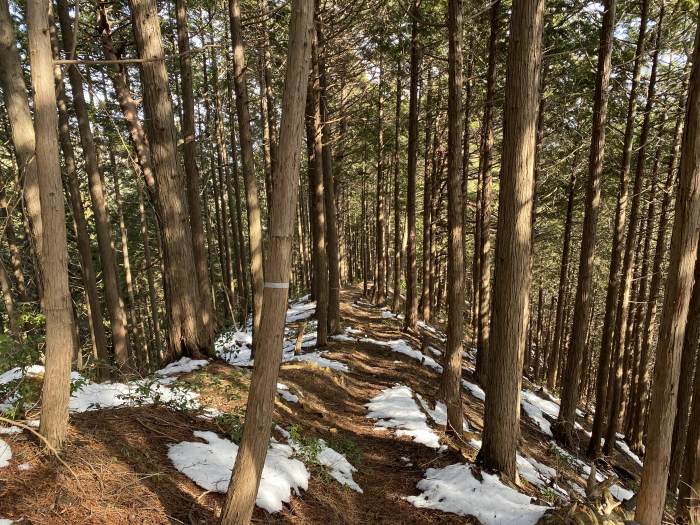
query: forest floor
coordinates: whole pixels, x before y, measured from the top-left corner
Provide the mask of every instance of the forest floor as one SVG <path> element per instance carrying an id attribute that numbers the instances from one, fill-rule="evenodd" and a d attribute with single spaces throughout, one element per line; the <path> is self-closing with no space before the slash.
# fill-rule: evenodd
<path id="1" fill-rule="evenodd" d="M 550 425 L 559 408 L 555 399 L 525 381 L 518 465 L 521 481 L 517 487 L 474 468 L 483 420 L 483 391 L 475 384 L 470 352 L 463 362 L 464 410 L 469 429 L 461 440 L 444 434 L 444 405 L 439 403 L 440 364 L 445 338 L 440 330 L 421 323 L 420 334 L 409 335 L 401 331 L 401 320 L 389 312 L 368 304 L 356 288 L 342 292 L 343 335 L 333 338 L 322 353 L 311 351 L 315 341 L 310 303 L 293 303 L 288 316 L 285 361 L 281 368 L 274 417 L 274 444 L 268 456 L 253 521 L 263 523 L 328 524 L 413 524 L 465 523 L 502 524 L 567 523 L 566 515 L 594 505 L 584 496 L 589 465 L 552 444 Z M 228 332 L 216 342 L 223 360 L 181 363 L 154 376 L 107 393 L 104 386 L 78 379 L 71 402 L 72 413 L 69 439 L 59 457 L 44 452 L 34 435 L 21 427 L 0 427 L 0 519 L 0 523 L 63 524 L 214 524 L 221 509 L 246 404 L 251 371 L 243 332 Z M 637 459 L 620 446 L 614 458 L 609 458 L 610 470 L 598 474 L 599 478 L 614 476 L 616 480 L 597 507 L 611 506 L 635 492 L 641 469 Z M 293 348 L 298 330 L 306 328 L 302 355 L 294 357 Z M 589 424 L 580 417 L 582 445 Z M 621 505 L 612 513 L 620 520 L 625 518 Z"/>

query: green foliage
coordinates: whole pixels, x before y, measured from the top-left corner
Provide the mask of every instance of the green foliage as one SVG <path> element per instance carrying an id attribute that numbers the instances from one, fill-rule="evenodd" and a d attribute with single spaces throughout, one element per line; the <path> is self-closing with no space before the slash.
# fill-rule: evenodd
<path id="1" fill-rule="evenodd" d="M 362 464 L 363 451 L 360 445 L 354 439 L 347 437 L 338 437 L 329 440 L 329 446 L 338 452 L 344 455 L 351 464 L 357 468 Z"/>
<path id="2" fill-rule="evenodd" d="M 218 427 L 224 431 L 233 442 L 239 443 L 242 437 L 244 418 L 240 414 L 232 413 L 225 413 L 216 416 L 213 421 Z"/>
<path id="3" fill-rule="evenodd" d="M 318 461 L 318 456 L 324 447 L 318 438 L 302 436 L 299 427 L 296 425 L 292 425 L 289 430 L 291 439 L 298 444 L 297 454 L 304 463 L 314 466 L 319 466 Z"/>

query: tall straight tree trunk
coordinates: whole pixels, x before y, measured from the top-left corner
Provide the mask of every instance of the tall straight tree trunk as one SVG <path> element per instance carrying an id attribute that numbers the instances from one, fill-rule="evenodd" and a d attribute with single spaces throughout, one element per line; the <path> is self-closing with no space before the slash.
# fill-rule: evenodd
<path id="1" fill-rule="evenodd" d="M 176 0 L 176 13 L 177 37 L 182 97 L 182 119 L 183 153 L 184 164 L 187 186 L 187 197 L 192 236 L 193 254 L 200 298 L 200 313 L 202 321 L 203 337 L 207 338 L 204 342 L 208 347 L 212 343 L 216 322 L 210 278 L 208 268 L 200 199 L 200 176 L 197 160 L 194 117 L 194 100 L 192 80 L 192 69 L 187 16 L 187 0 Z"/>
<path id="2" fill-rule="evenodd" d="M 542 46 L 544 1 L 514 3 L 510 28 L 510 51 L 508 57 L 505 91 L 503 153 L 500 177 L 499 206 L 496 253 L 493 322 L 493 342 L 488 359 L 488 381 L 484 412 L 483 444 L 478 456 L 482 465 L 502 472 L 512 480 L 517 480 L 516 457 L 520 415 L 520 395 L 528 319 L 531 275 L 532 203 Z"/>
<path id="3" fill-rule="evenodd" d="M 476 372 L 478 380 L 482 385 L 486 384 L 485 372 L 490 344 L 491 261 L 490 257 L 491 201 L 491 181 L 492 151 L 494 140 L 493 123 L 494 103 L 496 83 L 496 64 L 497 46 L 500 33 L 499 22 L 500 8 L 501 4 L 500 0 L 496 0 L 491 4 L 490 13 L 490 32 L 488 48 L 489 53 L 480 150 L 480 162 L 481 192 L 479 250 L 479 302 L 477 328 L 477 343 Z"/>
<path id="4" fill-rule="evenodd" d="M 198 311 L 199 295 L 188 210 L 186 183 L 183 172 L 178 165 L 172 104 L 168 91 L 168 79 L 165 65 L 159 19 L 155 2 L 151 0 L 130 0 L 133 29 L 139 56 L 143 60 L 141 67 L 145 115 L 148 125 L 147 130 L 156 182 L 158 208 L 162 225 L 161 240 L 163 248 L 165 292 L 168 333 L 168 348 L 165 360 L 171 360 L 182 354 L 190 356 L 198 356 L 209 351 Z"/>
<path id="5" fill-rule="evenodd" d="M 70 135 L 70 127 L 68 113 L 68 106 L 64 88 L 62 71 L 59 65 L 54 70 L 56 96 L 58 109 L 59 141 L 63 156 L 65 174 L 63 180 L 64 185 L 67 189 L 69 194 L 80 260 L 81 269 L 87 300 L 86 306 L 90 323 L 90 331 L 97 362 L 97 375 L 99 379 L 107 379 L 109 372 L 109 358 L 107 340 L 102 319 L 101 307 L 96 278 L 96 273 L 92 253 L 89 234 L 79 184 L 74 151 Z M 52 46 L 56 56 L 58 47 L 53 29 L 52 32 Z"/>
<path id="6" fill-rule="evenodd" d="M 257 346 L 255 341 L 260 325 L 264 279 L 263 260 L 262 231 L 258 193 L 253 155 L 249 108 L 248 93 L 246 81 L 246 63 L 243 44 L 240 5 L 240 0 L 229 0 L 229 12 L 233 61 L 234 87 L 236 94 L 236 105 L 239 129 L 241 154 L 241 162 L 245 187 L 248 221 L 250 257 L 250 267 L 253 302 L 253 350 Z"/>
<path id="7" fill-rule="evenodd" d="M 322 153 L 323 147 L 322 140 L 320 104 L 320 83 L 318 65 L 318 55 L 317 36 L 314 30 L 312 34 L 312 66 L 307 93 L 306 112 L 306 124 L 310 193 L 309 191 L 312 214 L 311 225 L 313 233 L 314 249 L 312 250 L 314 263 L 313 267 L 314 285 L 316 304 L 316 317 L 318 322 L 317 333 L 317 346 L 321 347 L 326 346 L 328 333 L 328 303 L 329 297 L 328 262 L 326 240 L 326 212 L 325 207 Z M 367 253 L 368 249 L 366 235 L 363 235 L 363 277 L 366 295 L 367 287 Z M 366 199 L 363 198 L 363 211 L 366 215 Z"/>
<path id="8" fill-rule="evenodd" d="M 562 347 L 563 332 L 565 327 L 564 320 L 565 309 L 564 308 L 564 293 L 567 286 L 567 279 L 569 271 L 569 260 L 573 212 L 573 207 L 575 194 L 576 172 L 576 167 L 572 167 L 569 183 L 567 203 L 567 210 L 563 240 L 562 255 L 559 278 L 559 284 L 553 345 L 552 349 L 548 357 L 547 368 L 547 386 L 550 391 L 554 391 L 557 381 L 557 373 L 561 347 Z"/>
<path id="9" fill-rule="evenodd" d="M 644 449 L 643 440 L 647 402 L 651 383 L 651 373 L 649 365 L 651 344 L 653 336 L 652 331 L 656 317 L 658 298 L 662 282 L 662 273 L 661 269 L 666 251 L 666 234 L 669 212 L 676 174 L 676 165 L 680 152 L 682 124 L 682 114 L 679 110 L 674 129 L 673 146 L 669 160 L 659 219 L 653 265 L 651 273 L 652 277 L 649 289 L 648 303 L 642 328 L 642 337 L 640 359 L 640 370 L 633 408 L 634 412 L 632 430 L 629 438 L 630 448 L 638 454 Z M 685 105 L 683 96 L 681 106 Z"/>
<path id="10" fill-rule="evenodd" d="M 692 397 L 693 401 L 688 424 L 688 431 L 684 453 L 684 460 L 682 470 L 682 478 L 679 489 L 677 511 L 677 522 L 693 524 L 700 520 L 700 426 L 700 376 L 698 372 L 700 368 L 700 352 L 698 352 L 695 365 L 695 377 Z"/>
<path id="11" fill-rule="evenodd" d="M 73 99 L 73 106 L 78 122 L 79 133 L 88 179 L 88 184 L 94 215 L 107 308 L 110 320 L 115 364 L 120 368 L 125 366 L 129 358 L 129 342 L 126 313 L 121 295 L 113 246 L 111 222 L 107 209 L 103 183 L 103 175 L 99 168 L 95 143 L 89 119 L 88 106 L 84 96 L 82 76 L 76 65 L 68 66 L 68 73 Z M 57 6 L 63 41 L 63 48 L 68 52 L 74 48 L 73 22 L 69 13 L 69 7 L 66 0 L 59 0 Z"/>
<path id="12" fill-rule="evenodd" d="M 418 301 L 416 286 L 416 183 L 418 128 L 418 85 L 420 70 L 421 53 L 418 32 L 418 19 L 420 15 L 421 0 L 413 0 L 411 11 L 412 24 L 411 37 L 411 54 L 408 143 L 408 159 L 406 205 L 406 219 L 408 234 L 408 239 L 406 251 L 406 284 L 405 329 L 414 331 L 417 329 Z"/>
<path id="13" fill-rule="evenodd" d="M 265 292 L 257 360 L 258 366 L 254 366 L 244 429 L 221 519 L 222 525 L 246 525 L 250 522 L 269 442 L 278 371 L 282 356 L 279 350 L 282 344 L 288 293 L 288 279 L 290 271 L 294 220 L 299 182 L 299 150 L 302 144 L 304 125 L 304 109 L 307 87 L 313 23 L 313 0 L 293 0 L 287 56 L 287 70 L 283 95 L 277 170 L 274 176 L 275 183 L 270 221 L 271 230 L 267 271 L 268 281 Z"/>
<path id="14" fill-rule="evenodd" d="M 588 456 L 595 457 L 600 454 L 601 440 L 604 429 L 607 406 L 607 388 L 614 342 L 615 317 L 621 278 L 621 267 L 623 256 L 625 219 L 628 196 L 628 183 L 632 152 L 637 101 L 637 91 L 641 76 L 641 61 L 643 56 L 647 22 L 648 0 L 642 0 L 640 24 L 635 54 L 623 145 L 623 153 L 613 234 L 613 242 L 606 296 L 605 310 L 596 384 L 596 405 L 591 438 L 588 448 Z"/>
<path id="15" fill-rule="evenodd" d="M 160 317 L 153 266 L 151 254 L 149 230 L 144 202 L 143 187 L 139 185 L 139 211 L 144 260 L 146 267 L 146 274 L 148 289 L 148 293 L 150 312 L 150 319 L 152 323 L 153 331 L 153 343 L 152 347 L 155 349 L 151 358 L 151 362 L 152 366 L 159 363 L 162 351 L 161 334 Z"/>
<path id="16" fill-rule="evenodd" d="M 12 21 L 7 0 L 0 0 L 0 61 L 3 65 L 0 69 L 0 87 L 2 87 L 3 99 L 8 119 L 20 176 L 23 181 L 23 196 L 32 234 L 30 243 L 38 263 L 38 279 L 37 288 L 41 300 L 42 283 L 40 258 L 42 253 L 43 237 L 42 217 L 39 184 L 35 153 L 35 132 L 30 113 L 28 95 L 24 80 L 14 27 Z"/>
<path id="17" fill-rule="evenodd" d="M 393 282 L 392 311 L 398 314 L 400 307 L 400 295 L 401 273 L 400 255 L 401 251 L 400 243 L 401 217 L 400 188 L 400 182 L 399 178 L 400 168 L 400 157 L 399 153 L 401 122 L 401 107 L 402 97 L 401 74 L 401 67 L 400 62 L 397 63 L 396 86 L 395 127 L 394 149 L 393 156 L 394 169 L 393 178 L 394 228 L 393 235 L 394 261 Z"/>
<path id="18" fill-rule="evenodd" d="M 74 354 L 73 328 L 74 324 L 68 277 L 68 260 L 64 202 L 61 180 L 58 138 L 58 125 L 53 66 L 53 56 L 50 38 L 48 4 L 39 0 L 28 0 L 27 5 L 27 21 L 32 85 L 34 96 L 34 131 L 36 139 L 36 166 L 40 193 L 43 230 L 43 245 L 40 261 L 43 268 L 43 275 L 52 276 L 44 284 L 43 306 L 46 319 L 45 360 L 45 370 L 42 391 L 42 410 L 39 430 L 51 447 L 59 450 L 67 435 L 71 360 Z"/>
<path id="19" fill-rule="evenodd" d="M 680 367 L 682 371 L 679 382 L 678 393 L 677 413 L 674 424 L 670 464 L 668 489 L 674 495 L 678 488 L 685 452 L 693 390 L 693 380 L 698 378 L 697 373 L 694 368 L 700 335 L 700 260 L 696 260 L 694 274 L 694 284 L 689 306 L 688 319 L 683 344 L 683 348 Z M 696 499 L 700 494 L 695 494 Z"/>
<path id="20" fill-rule="evenodd" d="M 448 288 L 448 315 L 447 342 L 442 379 L 442 389 L 447 407 L 448 429 L 461 437 L 463 428 L 463 411 L 461 399 L 462 346 L 464 315 L 464 265 L 462 224 L 463 220 L 462 183 L 462 152 L 460 147 L 462 138 L 462 112 L 463 64 L 462 50 L 463 30 L 463 0 L 449 0 L 448 4 L 449 62 L 448 113 L 448 248 L 447 272 L 450 284 Z"/>
<path id="21" fill-rule="evenodd" d="M 426 90 L 427 94 L 426 101 L 426 113 L 423 180 L 424 178 L 423 193 L 423 238 L 422 249 L 423 253 L 422 262 L 422 290 L 420 303 L 422 311 L 422 316 L 425 323 L 430 322 L 432 297 L 430 293 L 431 273 L 431 223 L 432 219 L 431 215 L 432 201 L 432 176 L 430 170 L 431 163 L 430 162 L 431 127 L 433 126 L 432 107 L 432 70 L 428 66 L 427 71 L 428 78 Z"/>
<path id="22" fill-rule="evenodd" d="M 676 414 L 677 391 L 683 342 L 693 281 L 693 270 L 697 253 L 700 222 L 700 27 L 696 32 L 686 113 L 686 120 L 680 159 L 679 182 L 671 240 L 669 267 L 659 332 L 652 395 L 649 410 L 649 428 L 654 430 L 648 434 L 646 441 L 646 452 L 635 516 L 635 520 L 644 525 L 655 525 L 661 523 L 665 504 L 673 424 Z"/>
<path id="23" fill-rule="evenodd" d="M 21 334 L 18 326 L 17 315 L 15 311 L 14 304 L 9 277 L 5 268 L 3 261 L 0 258 L 0 290 L 2 294 L 4 306 L 8 319 L 9 329 L 13 339 L 17 342 L 21 342 Z"/>
<path id="24" fill-rule="evenodd" d="M 384 291 L 385 287 L 386 273 L 384 253 L 385 237 L 385 223 L 384 188 L 385 184 L 384 180 L 383 163 L 384 145 L 383 122 L 383 97 L 384 75 L 382 64 L 382 58 L 380 55 L 377 110 L 378 114 L 377 169 L 376 206 L 376 227 L 375 250 L 377 254 L 377 278 L 375 283 L 374 296 L 374 303 L 380 306 L 383 306 L 385 299 Z"/>
<path id="25" fill-rule="evenodd" d="M 559 416 L 553 430 L 558 441 L 568 446 L 572 445 L 573 436 L 585 348 L 585 338 L 590 310 L 593 267 L 597 229 L 597 220 L 601 202 L 600 190 L 605 144 L 605 129 L 607 117 L 613 36 L 615 22 L 616 0 L 605 0 L 603 18 L 600 36 L 593 108 L 593 116 L 583 230 L 573 317 L 573 323 L 564 377 Z"/>
<path id="26" fill-rule="evenodd" d="M 629 311 L 633 277 L 635 244 L 639 219 L 639 212 L 644 175 L 647 145 L 655 96 L 655 89 L 663 23 L 664 9 L 662 5 L 657 22 L 657 33 L 648 88 L 644 117 L 639 140 L 633 189 L 633 195 L 626 241 L 625 254 L 623 259 L 621 288 L 619 294 L 616 319 L 614 356 L 616 360 L 617 366 L 611 369 L 611 382 L 612 388 L 608 393 L 608 422 L 605 443 L 603 450 L 606 455 L 610 455 L 614 450 L 619 422 L 619 413 L 621 402 L 624 363 L 626 359 L 629 347 L 626 343 L 628 315 Z M 643 18 L 647 13 L 643 12 Z"/>
<path id="27" fill-rule="evenodd" d="M 322 159 L 323 171 L 324 205 L 326 224 L 326 237 L 328 268 L 328 308 L 327 319 L 329 336 L 341 333 L 340 308 L 340 280 L 338 234 L 337 229 L 337 215 L 335 193 L 335 184 L 333 168 L 332 139 L 328 105 L 328 82 L 325 61 L 326 48 L 322 29 L 324 24 L 321 17 L 319 4 L 317 0 L 315 10 L 315 23 L 318 46 L 319 93 L 320 113 L 322 128 Z M 381 251 L 377 251 L 377 259 L 382 261 Z"/>

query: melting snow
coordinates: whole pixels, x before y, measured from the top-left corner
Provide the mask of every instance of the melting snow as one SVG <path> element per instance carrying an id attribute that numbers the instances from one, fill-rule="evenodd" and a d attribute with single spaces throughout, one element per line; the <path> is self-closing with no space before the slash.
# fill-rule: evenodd
<path id="1" fill-rule="evenodd" d="M 359 342 L 372 344 L 390 349 L 391 351 L 405 355 L 420 362 L 424 365 L 429 367 L 442 374 L 443 367 L 431 357 L 424 354 L 420 351 L 412 348 L 409 343 L 402 339 L 383 341 L 367 337 L 359 338 Z"/>
<path id="2" fill-rule="evenodd" d="M 462 378 L 462 385 L 465 389 L 469 390 L 472 395 L 481 401 L 485 401 L 485 393 L 483 389 L 478 385 L 470 382 Z"/>
<path id="3" fill-rule="evenodd" d="M 363 493 L 362 489 L 353 479 L 353 473 L 358 470 L 349 462 L 345 456 L 327 445 L 323 439 L 319 439 L 320 450 L 317 456 L 317 460 L 319 464 L 327 468 L 331 477 L 332 477 L 342 485 L 345 485 L 359 493 Z M 291 447 L 297 452 L 302 448 L 291 436 L 289 432 L 278 426 L 277 430 L 284 435 Z"/>
<path id="4" fill-rule="evenodd" d="M 286 316 L 286 322 L 290 323 L 309 318 L 315 313 L 316 306 L 316 302 L 306 302 L 304 299 L 297 301 L 290 304 Z"/>
<path id="5" fill-rule="evenodd" d="M 368 411 L 368 418 L 377 420 L 375 426 L 382 428 L 390 428 L 397 429 L 396 434 L 400 436 L 410 436 L 414 441 L 436 449 L 440 446 L 437 434 L 427 425 L 426 416 L 413 399 L 412 392 L 408 386 L 397 385 L 383 391 L 366 404 Z"/>
<path id="6" fill-rule="evenodd" d="M 207 365 L 210 361 L 206 360 L 194 360 L 188 357 L 184 357 L 179 360 L 169 364 L 161 370 L 156 371 L 156 374 L 160 376 L 168 376 L 178 374 L 188 373 L 203 367 Z"/>
<path id="7" fill-rule="evenodd" d="M 635 462 L 641 467 L 643 466 L 643 463 L 639 456 L 632 451 L 627 443 L 623 439 L 619 439 L 617 442 L 617 446 Z"/>
<path id="8" fill-rule="evenodd" d="M 435 407 L 431 409 L 430 403 L 423 398 L 420 394 L 416 393 L 416 396 L 423 409 L 427 412 L 436 425 L 443 427 L 447 426 L 447 408 L 445 403 L 439 400 L 435 401 Z M 469 431 L 469 425 L 465 417 L 463 420 L 463 431 Z"/>
<path id="9" fill-rule="evenodd" d="M 226 493 L 229 483 L 232 469 L 239 447 L 229 440 L 221 438 L 213 432 L 195 430 L 194 435 L 206 442 L 182 442 L 169 447 L 168 456 L 177 470 L 181 472 L 201 487 L 207 490 Z M 257 506 L 271 513 L 278 512 L 283 509 L 283 503 L 289 503 L 292 493 L 297 493 L 308 488 L 309 473 L 302 462 L 291 457 L 293 452 L 290 446 L 279 443 L 272 443 L 266 457 L 256 501 Z"/>
<path id="10" fill-rule="evenodd" d="M 72 394 L 69 404 L 69 410 L 74 413 L 101 409 L 138 406 L 159 402 L 164 403 L 174 403 L 189 408 L 198 408 L 198 394 L 177 386 L 172 386 L 173 378 L 164 378 L 156 381 L 140 380 L 124 383 L 93 383 L 89 382 L 81 386 Z"/>
<path id="11" fill-rule="evenodd" d="M 7 443 L 2 439 L 0 439 L 0 468 L 8 467 L 9 462 L 12 457 L 12 451 L 8 443 Z"/>
<path id="12" fill-rule="evenodd" d="M 277 393 L 284 399 L 289 402 L 295 403 L 299 403 L 299 397 L 296 395 L 291 393 L 288 386 L 282 383 L 277 382 Z"/>
<path id="13" fill-rule="evenodd" d="M 531 498 L 503 484 L 497 476 L 482 472 L 482 481 L 475 477 L 470 466 L 466 464 L 453 464 L 441 469 L 429 468 L 424 477 L 416 486 L 423 494 L 404 498 L 416 507 L 436 509 L 464 516 L 474 516 L 485 525 L 534 525 L 543 515 L 548 507 L 531 504 Z"/>

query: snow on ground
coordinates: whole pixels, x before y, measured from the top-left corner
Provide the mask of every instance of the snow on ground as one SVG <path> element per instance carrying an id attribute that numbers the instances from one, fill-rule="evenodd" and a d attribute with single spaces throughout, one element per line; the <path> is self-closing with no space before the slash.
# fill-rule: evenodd
<path id="1" fill-rule="evenodd" d="M 432 334 L 437 338 L 443 342 L 447 340 L 446 334 L 435 327 L 423 321 L 418 321 L 418 326 L 424 330 Z"/>
<path id="2" fill-rule="evenodd" d="M 617 446 L 628 456 L 636 463 L 641 467 L 643 466 L 643 463 L 639 456 L 632 451 L 627 443 L 622 438 L 617 441 Z"/>
<path id="3" fill-rule="evenodd" d="M 402 339 L 398 339 L 386 341 L 379 340 L 367 337 L 362 337 L 357 340 L 361 343 L 367 343 L 387 348 L 393 352 L 400 353 L 420 362 L 420 363 L 433 369 L 438 373 L 442 373 L 443 367 L 431 357 L 422 353 L 422 352 L 411 347 L 411 345 L 406 341 Z"/>
<path id="4" fill-rule="evenodd" d="M 288 358 L 283 358 L 283 361 L 302 362 L 310 363 L 318 365 L 319 367 L 326 368 L 342 372 L 346 372 L 349 371 L 349 366 L 338 361 L 329 359 L 324 357 L 325 352 L 312 352 L 307 354 L 293 355 Z"/>
<path id="5" fill-rule="evenodd" d="M 9 462 L 12 457 L 12 451 L 8 443 L 1 439 L 0 440 L 0 468 L 8 467 Z"/>
<path id="6" fill-rule="evenodd" d="M 552 441 L 551 444 L 552 448 L 560 455 L 564 457 L 581 475 L 585 479 L 589 479 L 591 472 L 591 466 L 576 457 Z M 610 494 L 619 501 L 623 501 L 633 497 L 634 493 L 618 484 L 614 484 L 609 487 Z M 598 469 L 596 472 L 596 481 L 600 483 L 604 481 L 606 478 L 605 474 Z M 585 494 L 585 489 L 583 493 Z"/>
<path id="7" fill-rule="evenodd" d="M 77 413 L 101 409 L 139 406 L 158 403 L 167 403 L 176 405 L 183 408 L 198 408 L 198 394 L 175 384 L 172 377 L 155 380 L 142 379 L 125 383 L 96 383 L 88 382 L 78 387 L 71 396 L 68 409 L 73 413 Z"/>
<path id="8" fill-rule="evenodd" d="M 398 436 L 411 436 L 413 441 L 436 449 L 440 447 L 438 436 L 428 425 L 426 416 L 413 399 L 413 393 L 409 387 L 402 385 L 397 385 L 383 391 L 366 404 L 368 411 L 367 417 L 376 420 L 375 426 L 381 428 L 394 428 Z"/>
<path id="9" fill-rule="evenodd" d="M 306 319 L 314 315 L 316 307 L 316 301 L 309 302 L 303 298 L 290 304 L 286 316 L 286 322 L 290 323 Z"/>
<path id="10" fill-rule="evenodd" d="M 353 480 L 353 473 L 358 470 L 349 462 L 345 456 L 327 445 L 323 439 L 319 439 L 318 442 L 320 449 L 317 455 L 317 460 L 320 465 L 328 469 L 329 475 L 342 485 L 345 485 L 359 493 L 363 493 L 363 489 Z M 287 440 L 290 446 L 297 452 L 301 450 L 301 445 L 293 439 L 290 433 L 279 426 L 275 427 Z"/>
<path id="11" fill-rule="evenodd" d="M 0 435 L 5 435 L 21 433 L 23 430 L 22 428 L 15 426 L 4 426 L 0 427 Z"/>
<path id="12" fill-rule="evenodd" d="M 177 374 L 189 373 L 205 366 L 210 362 L 207 360 L 194 360 L 188 357 L 183 357 L 179 360 L 171 363 L 162 369 L 157 371 L 156 374 L 160 376 L 169 376 Z"/>
<path id="13" fill-rule="evenodd" d="M 14 523 L 14 521 L 9 519 L 1 518 L 0 519 L 0 525 L 10 525 Z"/>
<path id="14" fill-rule="evenodd" d="M 226 493 L 238 449 L 236 444 L 209 431 L 195 431 L 194 436 L 206 442 L 182 442 L 169 446 L 168 455 L 176 469 L 206 490 Z M 309 473 L 302 462 L 292 457 L 293 449 L 286 444 L 272 443 L 266 457 L 256 501 L 257 506 L 271 513 L 282 511 L 283 503 L 289 503 L 292 494 L 308 489 Z"/>
<path id="15" fill-rule="evenodd" d="M 482 401 L 485 401 L 485 393 L 483 389 L 478 385 L 470 382 L 462 378 L 462 386 L 470 392 L 473 396 Z"/>
<path id="16" fill-rule="evenodd" d="M 425 411 L 431 418 L 436 425 L 443 427 L 447 426 L 447 408 L 445 403 L 439 400 L 436 401 L 434 408 L 431 407 L 429 402 L 423 398 L 420 394 L 416 393 L 416 396 L 420 404 Z M 463 420 L 463 431 L 470 431 L 470 427 L 465 417 Z"/>
<path id="17" fill-rule="evenodd" d="M 299 402 L 299 397 L 289 391 L 289 387 L 287 385 L 277 382 L 277 394 L 279 395 L 288 402 L 297 403 Z"/>
<path id="18" fill-rule="evenodd" d="M 482 472 L 482 480 L 476 479 L 469 464 L 453 464 L 441 469 L 429 468 L 422 480 L 418 482 L 417 487 L 422 493 L 417 496 L 411 496 L 404 498 L 416 507 L 435 509 L 464 516 L 474 516 L 485 525 L 534 525 L 542 516 L 548 508 L 531 503 L 531 498 L 503 484 L 497 476 Z"/>

